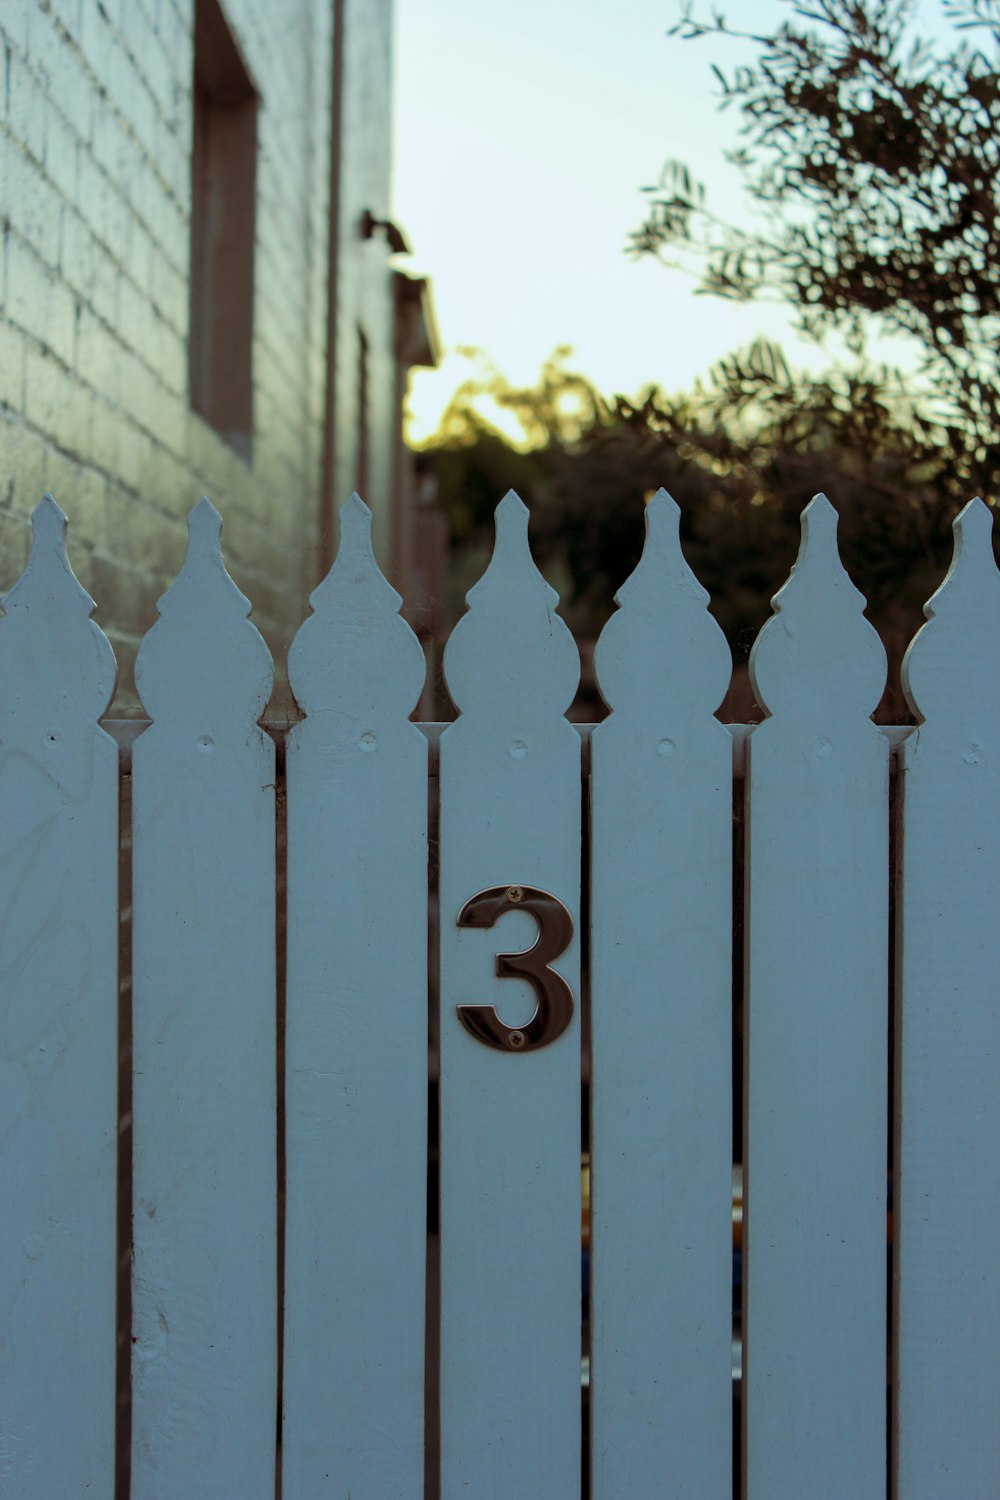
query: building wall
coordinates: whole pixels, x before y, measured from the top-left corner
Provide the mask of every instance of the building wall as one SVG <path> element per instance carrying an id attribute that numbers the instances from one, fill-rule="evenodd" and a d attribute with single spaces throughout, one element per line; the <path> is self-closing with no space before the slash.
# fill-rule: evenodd
<path id="1" fill-rule="evenodd" d="M 395 430 L 402 418 L 396 407 L 395 329 L 392 275 L 384 231 L 364 239 L 359 228 L 366 209 L 377 220 L 387 220 L 390 214 L 392 29 L 391 7 L 372 5 L 369 0 L 341 0 L 344 6 L 344 82 L 342 114 L 341 238 L 338 257 L 338 307 L 334 413 L 335 433 L 334 499 L 338 505 L 359 485 L 358 438 L 362 423 L 358 369 L 360 333 L 364 333 L 368 352 L 367 404 L 368 460 L 364 498 L 373 510 L 376 553 L 389 573 L 390 513 Z"/>
<path id="2" fill-rule="evenodd" d="M 253 363 L 254 453 L 249 465 L 189 406 L 187 365 L 189 291 L 194 0 L 5 0 L 0 7 L 0 40 L 7 56 L 0 86 L 0 590 L 11 586 L 27 556 L 27 516 L 44 489 L 51 489 L 70 516 L 71 561 L 98 604 L 97 618 L 113 640 L 122 669 L 119 694 L 127 703 L 135 645 L 155 619 L 155 601 L 183 560 L 186 512 L 202 492 L 222 510 L 227 561 L 272 649 L 280 652 L 307 609 L 307 595 L 317 578 L 326 374 L 333 0 L 224 0 L 223 8 L 259 92 Z M 337 490 L 347 492 L 357 423 L 348 406 L 358 321 L 365 328 L 370 354 L 369 391 L 378 392 L 383 358 L 392 358 L 391 303 L 384 241 L 358 242 L 354 205 L 384 207 L 389 189 L 390 0 L 351 0 L 345 20 L 343 210 L 340 218 L 342 295 L 355 303 L 338 321 L 338 364 L 346 367 L 337 416 Z M 389 501 L 381 454 L 392 445 L 377 408 L 369 420 L 374 502 Z"/>

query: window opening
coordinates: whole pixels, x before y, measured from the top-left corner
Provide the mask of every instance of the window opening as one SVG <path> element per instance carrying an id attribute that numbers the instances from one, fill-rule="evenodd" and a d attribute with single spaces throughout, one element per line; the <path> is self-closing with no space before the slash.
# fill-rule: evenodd
<path id="1" fill-rule="evenodd" d="M 247 461 L 252 458 L 252 365 L 257 127 L 258 95 L 218 0 L 196 0 L 194 51 L 189 376 L 191 406 Z"/>

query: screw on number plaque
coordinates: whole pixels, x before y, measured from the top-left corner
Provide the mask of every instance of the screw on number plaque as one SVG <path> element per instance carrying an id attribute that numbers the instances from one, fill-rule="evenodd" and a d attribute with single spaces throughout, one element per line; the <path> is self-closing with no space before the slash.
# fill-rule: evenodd
<path id="1" fill-rule="evenodd" d="M 570 1026 L 574 1005 L 572 989 L 565 979 L 548 965 L 567 949 L 573 934 L 573 921 L 567 908 L 551 893 L 530 886 L 506 885 L 483 890 L 466 902 L 456 919 L 459 927 L 492 928 L 500 916 L 511 910 L 528 911 L 538 923 L 538 936 L 532 947 L 520 953 L 499 953 L 496 957 L 496 975 L 501 978 L 527 979 L 536 993 L 536 1011 L 527 1025 L 509 1028 L 498 1015 L 494 1006 L 486 1004 L 458 1004 L 457 1015 L 468 1033 L 484 1044 L 509 1053 L 536 1050 L 556 1040 Z"/>

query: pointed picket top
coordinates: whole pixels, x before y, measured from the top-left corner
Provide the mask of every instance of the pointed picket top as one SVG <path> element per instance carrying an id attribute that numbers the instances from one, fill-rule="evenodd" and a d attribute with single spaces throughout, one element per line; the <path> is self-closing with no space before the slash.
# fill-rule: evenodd
<path id="1" fill-rule="evenodd" d="M 49 727 L 52 744 L 67 722 L 96 722 L 107 709 L 116 688 L 117 667 L 112 647 L 92 616 L 96 605 L 71 570 L 66 548 L 67 518 L 50 493 L 45 495 L 32 514 L 32 546 L 25 570 L 3 600 L 3 612 L 0 618 L 0 740 L 8 741 L 17 725 Z"/>
<path id="2" fill-rule="evenodd" d="M 265 642 L 248 618 L 252 606 L 227 573 L 221 551 L 222 516 L 204 496 L 189 513 L 187 554 L 176 580 L 158 601 L 158 620 L 143 639 L 136 660 L 135 675 L 138 694 L 154 722 L 170 719 L 224 725 L 231 720 L 257 722 L 269 698 L 272 685 L 272 661 Z"/>
<path id="3" fill-rule="evenodd" d="M 44 590 L 51 590 L 53 599 L 61 601 L 64 606 L 73 601 L 89 616 L 95 607 L 94 602 L 73 573 L 66 550 L 67 517 L 51 494 L 46 491 L 31 515 L 32 541 L 29 558 L 24 573 L 3 599 L 5 615 L 19 604 L 27 602 L 24 596 L 30 596 L 33 605 Z"/>
<path id="4" fill-rule="evenodd" d="M 756 697 L 769 716 L 789 709 L 804 719 L 827 719 L 845 712 L 872 715 L 881 697 L 886 679 L 886 653 L 876 630 L 863 615 L 867 603 L 844 569 L 837 544 L 838 514 L 824 494 L 817 494 L 802 513 L 802 543 L 788 580 L 771 601 L 775 613 L 760 631 L 750 656 L 750 675 Z"/>
<path id="5" fill-rule="evenodd" d="M 549 710 L 561 716 L 573 701 L 580 675 L 579 653 L 568 627 L 555 610 L 559 597 L 539 572 L 532 558 L 528 536 L 528 509 L 512 489 L 499 504 L 495 513 L 496 540 L 489 566 L 467 595 L 468 611 L 455 627 L 444 651 L 444 670 L 449 692 L 461 712 L 482 708 L 505 716 Z"/>
<path id="6" fill-rule="evenodd" d="M 289 679 L 296 701 L 307 715 L 335 714 L 338 727 L 348 731 L 365 719 L 358 732 L 360 742 L 371 745 L 371 720 L 376 711 L 408 716 L 419 700 L 427 667 L 419 641 L 398 612 L 403 600 L 380 571 L 372 546 L 372 512 L 356 492 L 351 495 L 340 510 L 340 540 L 337 556 L 329 572 L 309 597 L 313 612 L 297 632 L 289 652 Z"/>
<path id="7" fill-rule="evenodd" d="M 614 596 L 619 608 L 603 628 L 595 652 L 595 667 L 601 694 L 610 708 L 647 716 L 650 712 L 660 717 L 672 707 L 713 713 L 725 696 L 732 674 L 731 654 L 723 632 L 708 610 L 709 596 L 684 559 L 680 539 L 681 508 L 662 487 L 645 506 L 645 542 L 639 564 Z"/>
<path id="8" fill-rule="evenodd" d="M 902 667 L 903 687 L 908 703 L 921 722 L 941 714 L 956 722 L 972 714 L 981 719 L 984 710 L 994 719 L 1000 710 L 1000 662 L 996 651 L 1000 633 L 1000 578 L 992 546 L 993 511 L 978 497 L 967 504 L 953 522 L 954 544 L 953 558 L 944 581 L 923 608 L 927 623 L 921 627 L 908 649 Z"/>
<path id="9" fill-rule="evenodd" d="M 364 601 L 365 608 L 377 603 L 397 614 L 403 599 L 383 575 L 374 554 L 372 536 L 372 511 L 355 490 L 339 511 L 339 545 L 336 557 L 326 576 L 310 595 L 310 603 L 315 610 L 320 610 L 332 599 L 355 597 L 359 605 Z"/>

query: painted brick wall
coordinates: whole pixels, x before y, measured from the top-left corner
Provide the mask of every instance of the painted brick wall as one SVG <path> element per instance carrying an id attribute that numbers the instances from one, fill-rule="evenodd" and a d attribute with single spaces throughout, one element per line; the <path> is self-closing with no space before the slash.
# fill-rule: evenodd
<path id="1" fill-rule="evenodd" d="M 391 275 L 386 263 L 386 243 L 381 233 L 365 241 L 356 230 L 366 208 L 377 220 L 390 217 L 391 129 L 390 112 L 392 56 L 391 6 L 372 5 L 369 0 L 345 0 L 344 39 L 344 94 L 342 112 L 341 240 L 338 261 L 338 304 L 336 389 L 335 494 L 345 496 L 357 485 L 357 436 L 361 423 L 357 369 L 359 328 L 365 332 L 369 349 L 368 426 L 371 435 L 366 499 L 373 509 L 375 549 L 388 574 L 391 565 L 389 520 L 395 424 L 401 419 L 395 408 L 395 337 Z"/>
<path id="2" fill-rule="evenodd" d="M 0 587 L 9 588 L 26 560 L 29 510 L 49 488 L 70 516 L 71 558 L 120 657 L 119 706 L 130 707 L 132 658 L 140 636 L 155 619 L 155 600 L 183 560 L 186 510 L 204 492 L 224 512 L 226 559 L 272 649 L 281 651 L 307 609 L 307 591 L 315 584 L 326 373 L 327 244 L 333 0 L 224 0 L 226 14 L 262 97 L 258 136 L 254 351 L 254 459 L 250 467 L 188 406 L 187 363 L 191 193 L 193 0 L 4 0 L 0 15 Z M 385 245 L 357 242 L 356 206 L 384 209 L 389 187 L 391 0 L 351 0 L 345 35 L 345 182 L 351 198 L 341 217 L 343 296 L 355 299 L 338 323 L 338 343 L 355 349 L 360 322 L 372 351 L 371 453 L 390 452 L 392 414 L 378 390 L 392 341 Z M 338 490 L 351 488 L 357 423 L 346 351 L 338 415 Z M 373 504 L 388 504 L 389 475 L 372 475 Z"/>

